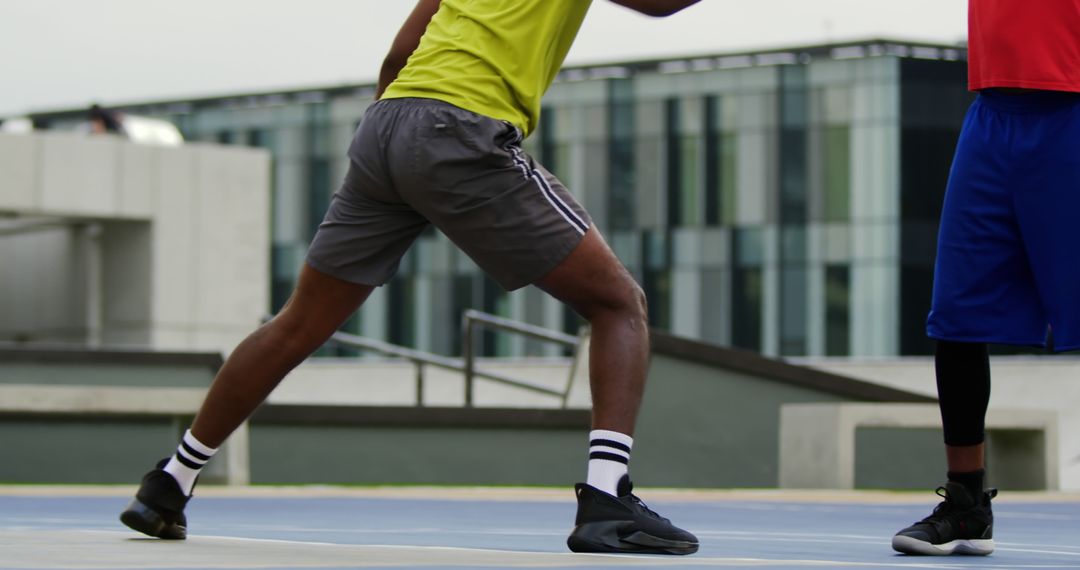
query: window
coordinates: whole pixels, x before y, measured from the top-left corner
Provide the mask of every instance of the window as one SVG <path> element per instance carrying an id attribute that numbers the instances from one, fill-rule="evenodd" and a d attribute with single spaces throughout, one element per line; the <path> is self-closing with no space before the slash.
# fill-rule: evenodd
<path id="1" fill-rule="evenodd" d="M 830 356 L 847 356 L 850 352 L 850 268 L 839 264 L 825 267 L 825 355 Z"/>
<path id="2" fill-rule="evenodd" d="M 666 182 L 667 226 L 672 228 L 681 225 L 682 199 L 680 190 L 682 186 L 681 158 L 679 132 L 679 124 L 681 120 L 680 100 L 672 98 L 665 101 L 664 113 L 665 117 L 665 147 L 667 170 Z"/>
<path id="3" fill-rule="evenodd" d="M 308 235 L 313 238 L 328 209 L 332 193 L 330 179 L 330 164 L 328 160 L 320 158 L 314 158 L 309 161 L 308 168 Z"/>
<path id="4" fill-rule="evenodd" d="M 614 79 L 609 81 L 608 122 L 608 179 L 609 183 L 608 204 L 608 230 L 623 230 L 632 229 L 636 226 L 635 167 L 634 137 L 636 128 L 633 95 L 633 84 L 631 79 Z"/>
<path id="5" fill-rule="evenodd" d="M 807 351 L 808 309 L 807 230 L 805 225 L 792 224 L 780 227 L 780 315 L 780 338 L 779 346 L 780 354 L 786 356 L 796 356 L 805 355 Z"/>
<path id="6" fill-rule="evenodd" d="M 739 229 L 733 232 L 732 307 L 732 344 L 738 347 L 756 351 L 760 351 L 762 347 L 763 275 L 761 266 L 763 250 L 761 229 Z"/>
<path id="7" fill-rule="evenodd" d="M 826 222 L 843 222 L 849 220 L 850 182 L 850 129 L 845 126 L 832 126 L 824 128 L 824 216 Z"/>
<path id="8" fill-rule="evenodd" d="M 387 341 L 394 344 L 411 347 L 416 346 L 416 315 L 415 280 L 412 274 L 398 273 L 387 285 Z"/>
<path id="9" fill-rule="evenodd" d="M 732 339 L 732 344 L 737 347 L 757 351 L 761 351 L 762 323 L 762 271 L 760 267 L 737 267 L 733 268 Z"/>
<path id="10" fill-rule="evenodd" d="M 732 117 L 735 98 L 712 95 L 705 98 L 705 135 L 704 139 L 705 175 L 704 183 L 705 193 L 704 205 L 705 209 L 704 221 L 706 226 L 733 226 L 735 221 L 735 149 L 738 141 L 733 130 L 734 125 L 726 123 L 724 117 Z"/>
<path id="11" fill-rule="evenodd" d="M 699 155 L 701 143 L 700 137 L 696 136 L 685 135 L 680 137 L 679 151 L 680 155 L 680 171 L 678 191 L 680 195 L 679 203 L 680 205 L 679 226 L 690 226 L 699 225 L 699 194 L 700 180 Z"/>
<path id="12" fill-rule="evenodd" d="M 705 100 L 705 124 L 704 151 L 705 159 L 704 200 L 705 212 L 704 221 L 707 226 L 715 226 L 719 224 L 722 215 L 721 186 L 720 178 L 722 171 L 722 158 L 720 150 L 721 137 L 720 128 L 719 98 L 715 96 L 708 96 Z"/>
<path id="13" fill-rule="evenodd" d="M 272 151 L 270 136 L 270 131 L 267 129 L 249 129 L 246 134 L 247 142 L 248 146 L 268 149 Z"/>
<path id="14" fill-rule="evenodd" d="M 735 133 L 722 133 L 719 137 L 719 148 L 717 149 L 719 165 L 719 194 L 720 220 L 723 226 L 734 226 L 736 221 L 737 199 L 736 177 L 737 159 L 736 147 L 737 139 Z"/>
<path id="15" fill-rule="evenodd" d="M 555 115 L 555 110 L 549 107 L 543 107 L 541 111 L 539 123 L 537 130 L 535 134 L 539 140 L 539 153 L 538 160 L 549 170 L 553 172 L 556 166 Z"/>
<path id="16" fill-rule="evenodd" d="M 668 227 L 700 226 L 700 203 L 699 189 L 701 185 L 701 154 L 703 143 L 701 135 L 684 131 L 683 122 L 687 111 L 694 111 L 695 107 L 687 108 L 683 101 L 672 98 L 665 102 L 666 132 Z M 693 118 L 693 112 L 689 118 Z"/>
<path id="17" fill-rule="evenodd" d="M 485 274 L 480 274 L 481 301 L 480 310 L 492 314 L 508 316 L 508 295 L 494 280 Z M 510 333 L 503 333 L 490 329 L 484 329 L 482 340 L 481 354 L 485 356 L 496 356 L 508 354 Z"/>
<path id="18" fill-rule="evenodd" d="M 670 265 L 670 242 L 668 232 L 662 231 L 646 231 L 642 239 L 643 255 L 643 287 L 648 303 L 648 315 L 651 326 L 666 329 L 671 326 L 671 288 Z"/>

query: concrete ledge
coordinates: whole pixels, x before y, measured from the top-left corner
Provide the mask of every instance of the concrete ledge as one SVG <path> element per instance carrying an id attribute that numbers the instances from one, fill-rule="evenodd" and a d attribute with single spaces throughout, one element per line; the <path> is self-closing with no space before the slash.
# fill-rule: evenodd
<path id="1" fill-rule="evenodd" d="M 225 361 L 220 353 L 204 352 L 195 353 L 191 352 L 157 351 L 142 349 L 91 349 L 75 346 L 28 344 L 0 342 L 0 363 L 21 363 L 40 364 L 52 366 L 70 364 L 78 365 L 97 364 L 179 366 L 202 367 L 216 372 Z"/>
<path id="2" fill-rule="evenodd" d="M 32 417 L 37 416 L 55 417 L 60 416 L 80 417 L 91 416 L 133 417 L 162 416 L 187 421 L 198 412 L 206 393 L 205 388 L 120 387 L 44 385 L 0 384 L 0 416 Z M 249 435 L 246 421 L 231 436 L 220 452 L 225 464 L 225 483 L 232 485 L 247 485 L 250 480 Z"/>
<path id="3" fill-rule="evenodd" d="M 164 415 L 187 416 L 197 412 L 206 393 L 206 389 L 190 388 L 46 386 L 12 384 L 0 386 L 0 413 L 67 414 Z"/>
<path id="4" fill-rule="evenodd" d="M 653 355 L 662 355 L 731 371 L 744 373 L 752 376 L 835 395 L 845 398 L 871 402 L 934 402 L 934 399 L 923 395 L 800 365 L 793 365 L 781 359 L 766 357 L 752 351 L 710 344 L 665 333 L 654 329 L 650 331 L 651 350 Z"/>
<path id="5" fill-rule="evenodd" d="M 908 428 L 941 428 L 940 410 L 936 404 L 818 403 L 806 404 L 786 404 L 781 407 L 779 482 L 781 488 L 853 489 L 855 481 L 855 451 L 856 429 L 868 427 Z M 991 409 L 986 416 L 988 464 L 1003 473 L 1018 472 L 1022 464 L 1029 473 L 1033 467 L 1040 472 L 1042 488 L 1052 490 L 1059 489 L 1058 448 L 1058 418 L 1056 412 L 1047 410 L 1029 410 Z"/>

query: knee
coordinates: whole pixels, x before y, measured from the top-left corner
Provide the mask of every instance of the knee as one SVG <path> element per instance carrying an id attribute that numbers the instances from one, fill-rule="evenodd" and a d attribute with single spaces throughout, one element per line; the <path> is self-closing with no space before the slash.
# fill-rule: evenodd
<path id="1" fill-rule="evenodd" d="M 295 318 L 284 311 L 260 327 L 253 334 L 259 344 L 281 354 L 291 354 L 304 351 L 309 343 L 304 341 L 311 335 L 305 330 L 304 320 Z"/>
<path id="2" fill-rule="evenodd" d="M 648 310 L 646 296 L 639 284 L 627 275 L 607 287 L 603 297 L 591 307 L 586 308 L 582 316 L 591 321 L 606 316 L 613 316 L 646 326 L 648 322 Z"/>

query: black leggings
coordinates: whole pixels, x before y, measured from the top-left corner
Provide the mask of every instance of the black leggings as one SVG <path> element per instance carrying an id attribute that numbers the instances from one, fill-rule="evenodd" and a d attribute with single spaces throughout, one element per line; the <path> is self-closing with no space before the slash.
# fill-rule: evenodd
<path id="1" fill-rule="evenodd" d="M 989 358 L 986 344 L 938 341 L 935 359 L 938 394 L 943 424 L 945 444 L 951 446 L 971 446 L 983 443 L 985 436 L 985 417 L 990 395 L 990 381 Z"/>

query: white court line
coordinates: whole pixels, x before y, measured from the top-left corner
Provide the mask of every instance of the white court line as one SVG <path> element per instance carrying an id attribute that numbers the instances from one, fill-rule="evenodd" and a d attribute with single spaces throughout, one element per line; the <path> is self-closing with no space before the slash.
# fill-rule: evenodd
<path id="1" fill-rule="evenodd" d="M 561 530 L 548 532 L 500 529 L 475 529 L 465 530 L 434 528 L 360 529 L 323 528 L 276 526 L 255 526 L 247 525 L 243 527 L 228 527 L 241 531 L 284 532 L 302 534 L 337 534 L 349 536 L 360 535 L 428 534 L 433 533 L 462 536 L 509 536 L 547 538 L 563 536 L 567 533 Z M 701 539 L 734 540 L 749 542 L 795 542 L 811 544 L 843 544 L 888 545 L 892 536 L 866 535 L 798 533 L 767 533 L 744 531 L 695 531 L 696 535 Z M 1004 551 L 1075 556 L 1080 556 L 1080 547 L 1073 551 L 1053 549 L 1070 549 L 1070 545 L 1013 543 L 997 542 L 997 550 Z M 218 536 L 194 534 L 192 536 Z M 275 540 L 271 539 L 250 539 L 255 540 Z"/>
<path id="2" fill-rule="evenodd" d="M 570 532 L 571 528 L 551 530 L 517 529 L 496 528 L 486 529 L 450 529 L 434 527 L 381 528 L 304 527 L 283 525 L 223 525 L 207 524 L 200 527 L 212 531 L 216 528 L 240 531 L 269 532 L 283 532 L 305 534 L 321 534 L 332 533 L 348 535 L 355 534 L 396 534 L 431 533 L 463 535 L 533 536 L 538 537 L 565 536 Z"/>
<path id="3" fill-rule="evenodd" d="M 972 563 L 948 562 L 898 562 L 894 563 L 800 559 L 690 556 L 686 557 L 649 556 L 616 554 L 581 554 L 565 552 L 544 552 L 443 546 L 393 545 L 357 545 L 315 541 L 219 536 L 199 536 L 203 539 L 301 546 L 395 550 L 410 553 L 420 551 L 486 555 L 503 555 L 514 557 L 535 555 L 568 558 L 608 559 L 625 566 L 655 565 L 672 566 L 733 566 L 737 565 L 768 566 L 844 567 L 889 568 L 969 569 L 980 568 L 1010 568 L 1041 569 L 1078 568 L 1074 565 L 1056 564 L 994 564 L 991 559 L 979 557 Z M 565 564 L 543 566 L 557 567 L 575 563 L 569 559 Z M 101 532 L 111 534 L 117 534 L 111 531 L 84 531 L 88 533 Z M 542 566 L 535 563 L 526 563 L 529 567 Z M 455 566 L 458 564 L 438 564 L 446 566 Z M 913 560 L 905 557 L 901 560 Z"/>
<path id="4" fill-rule="evenodd" d="M 846 535 L 818 535 L 806 533 L 755 533 L 738 531 L 729 533 L 712 533 L 721 536 L 711 536 L 712 538 L 729 538 L 743 540 L 748 538 L 755 542 L 795 542 L 818 543 L 850 543 L 851 539 L 865 540 L 867 544 L 887 544 L 888 540 L 874 536 Z M 203 538 L 224 539 L 242 541 L 351 547 L 358 546 L 366 546 L 382 548 L 413 548 L 440 549 L 456 551 L 521 552 L 495 549 L 440 546 L 433 546 L 350 544 L 282 539 L 198 535 Z M 1039 546 L 1013 543 L 1008 547 L 1002 549 L 1002 544 L 998 542 L 996 550 L 1002 551 L 1073 556 L 1080 556 L 1080 552 L 1074 552 L 1015 547 L 1020 546 Z M 626 557 L 627 555 L 604 554 L 592 556 L 611 556 Z M 1045 567 L 1053 568 L 1073 566 L 1050 565 Z M 406 532 L 415 532 L 420 529 L 402 529 Z M 1059 545 L 1046 545 L 1052 548 L 1063 548 Z M 471 534 L 473 533 L 461 530 L 458 534 Z M 698 533 L 699 536 L 710 536 L 708 533 Z M 728 537 L 722 534 L 738 535 Z M 1027 567 L 1044 567 L 1040 565 Z M 976 567 L 987 567 L 982 564 Z M 446 531 L 435 529 L 442 533 Z M 640 557 L 629 556 L 636 559 Z M 475 534 L 487 534 L 478 532 Z"/>
<path id="5" fill-rule="evenodd" d="M 1003 511 L 999 509 L 995 511 L 995 519 L 1004 519 L 1008 520 L 1013 519 L 1037 520 L 1052 521 L 1061 521 L 1080 520 L 1080 514 L 1075 515 L 1051 513 L 1017 512 Z"/>
<path id="6" fill-rule="evenodd" d="M 1037 549 L 1006 547 L 996 546 L 995 551 L 1046 554 L 1061 555 L 1065 556 L 1080 557 L 1080 552 L 1074 551 L 1057 551 Z"/>
<path id="7" fill-rule="evenodd" d="M 995 544 L 999 547 L 1004 547 L 1009 548 L 1014 547 L 1037 548 L 1062 548 L 1071 550 L 1077 553 L 1080 553 L 1080 546 L 1053 544 L 1027 543 L 1007 542 L 1003 542 L 995 538 Z"/>
<path id="8" fill-rule="evenodd" d="M 746 531 L 696 531 L 696 535 L 701 539 L 733 540 L 764 543 L 773 542 L 820 544 L 850 544 L 854 541 L 867 545 L 887 545 L 892 536 L 836 534 L 775 532 L 769 533 Z M 402 534 L 423 534 L 434 533 L 464 536 L 528 536 L 541 537 L 563 536 L 565 532 L 545 532 L 499 529 L 479 529 L 463 530 L 432 528 L 367 529 L 316 528 L 279 526 L 269 527 L 247 526 L 238 530 L 293 532 L 305 534 L 330 533 L 349 535 Z M 1058 550 L 1074 548 L 1068 545 L 997 542 L 997 551 L 1037 554 L 1072 556 L 1080 557 L 1080 550 Z M 234 537 L 192 534 L 198 536 L 217 538 L 233 538 L 237 540 L 260 540 L 273 541 L 277 539 Z M 340 543 L 325 543 L 316 541 L 309 543 L 331 545 Z M 349 545 L 343 546 L 386 546 L 382 545 Z M 281 539 L 285 542 L 306 542 Z"/>
<path id="9" fill-rule="evenodd" d="M 892 538 L 879 536 L 836 534 L 794 533 L 777 532 L 767 533 L 746 531 L 699 531 L 695 533 L 701 538 L 742 540 L 756 542 L 779 542 L 836 543 L 849 543 L 853 541 L 859 541 L 869 544 L 887 543 Z M 1034 544 L 996 541 L 996 550 L 1004 551 L 1049 554 L 1071 556 L 1080 556 L 1080 547 L 1074 547 L 1070 545 L 1048 544 Z M 1049 550 L 1051 549 L 1077 549 L 1075 550 Z"/>
<path id="10" fill-rule="evenodd" d="M 59 543 L 44 533 L 21 536 L 6 535 L 0 530 L 0 559 L 17 567 L 35 570 L 79 570 L 213 567 L 218 568 L 290 568 L 305 569 L 351 567 L 357 568 L 378 567 L 558 568 L 591 566 L 624 568 L 643 567 L 758 567 L 881 568 L 974 569 L 979 568 L 1056 569 L 1077 567 L 1063 564 L 999 564 L 984 558 L 967 562 L 900 558 L 877 561 L 854 561 L 701 556 L 673 557 L 631 555 L 587 555 L 564 552 L 517 551 L 436 546 L 386 545 L 352 545 L 312 541 L 206 536 L 191 537 L 187 544 L 149 539 L 132 539 L 132 534 L 118 531 L 74 531 Z"/>
<path id="11" fill-rule="evenodd" d="M 541 531 L 518 529 L 475 529 L 465 530 L 430 527 L 416 527 L 389 529 L 361 529 L 319 528 L 279 525 L 244 525 L 239 527 L 227 527 L 240 531 L 273 532 L 283 532 L 303 534 L 337 534 L 349 536 L 358 535 L 424 534 L 437 533 L 446 535 L 469 536 L 514 536 L 540 538 L 565 535 L 565 531 Z M 848 544 L 855 542 L 866 545 L 887 544 L 890 537 L 871 535 L 773 532 L 768 533 L 749 531 L 696 531 L 698 538 L 707 539 L 764 543 L 775 542 L 796 542 L 810 544 Z M 997 551 L 1035 554 L 1080 557 L 1080 548 L 1062 544 L 1041 544 L 996 541 Z M 261 540 L 272 541 L 278 539 L 236 537 L 197 533 L 192 535 L 211 538 L 226 538 L 238 540 Z M 6 527 L 6 530 L 39 530 L 46 531 L 57 530 L 52 527 Z M 88 532 L 112 532 L 106 529 L 84 529 Z M 342 545 L 338 543 L 315 542 L 309 544 Z M 48 519 L 57 522 L 70 522 L 60 519 Z M 369 546 L 365 545 L 346 544 L 344 546 Z M 285 540 L 285 542 L 306 542 Z"/>
<path id="12" fill-rule="evenodd" d="M 704 506 L 713 507 L 719 510 L 777 511 L 784 512 L 819 512 L 824 513 L 851 512 L 851 504 L 786 504 L 782 505 L 769 503 L 725 503 Z M 1003 519 L 1056 520 L 1063 521 L 1080 520 L 1080 510 L 1076 514 L 1058 513 L 1048 513 L 1025 511 L 998 510 L 995 514 L 996 518 Z M 896 515 L 898 511 L 906 511 L 920 508 L 922 505 L 910 504 L 890 504 L 886 505 L 867 505 L 858 507 L 858 514 L 883 514 Z M 929 509 L 933 507 L 932 501 L 927 501 L 925 506 Z"/>

